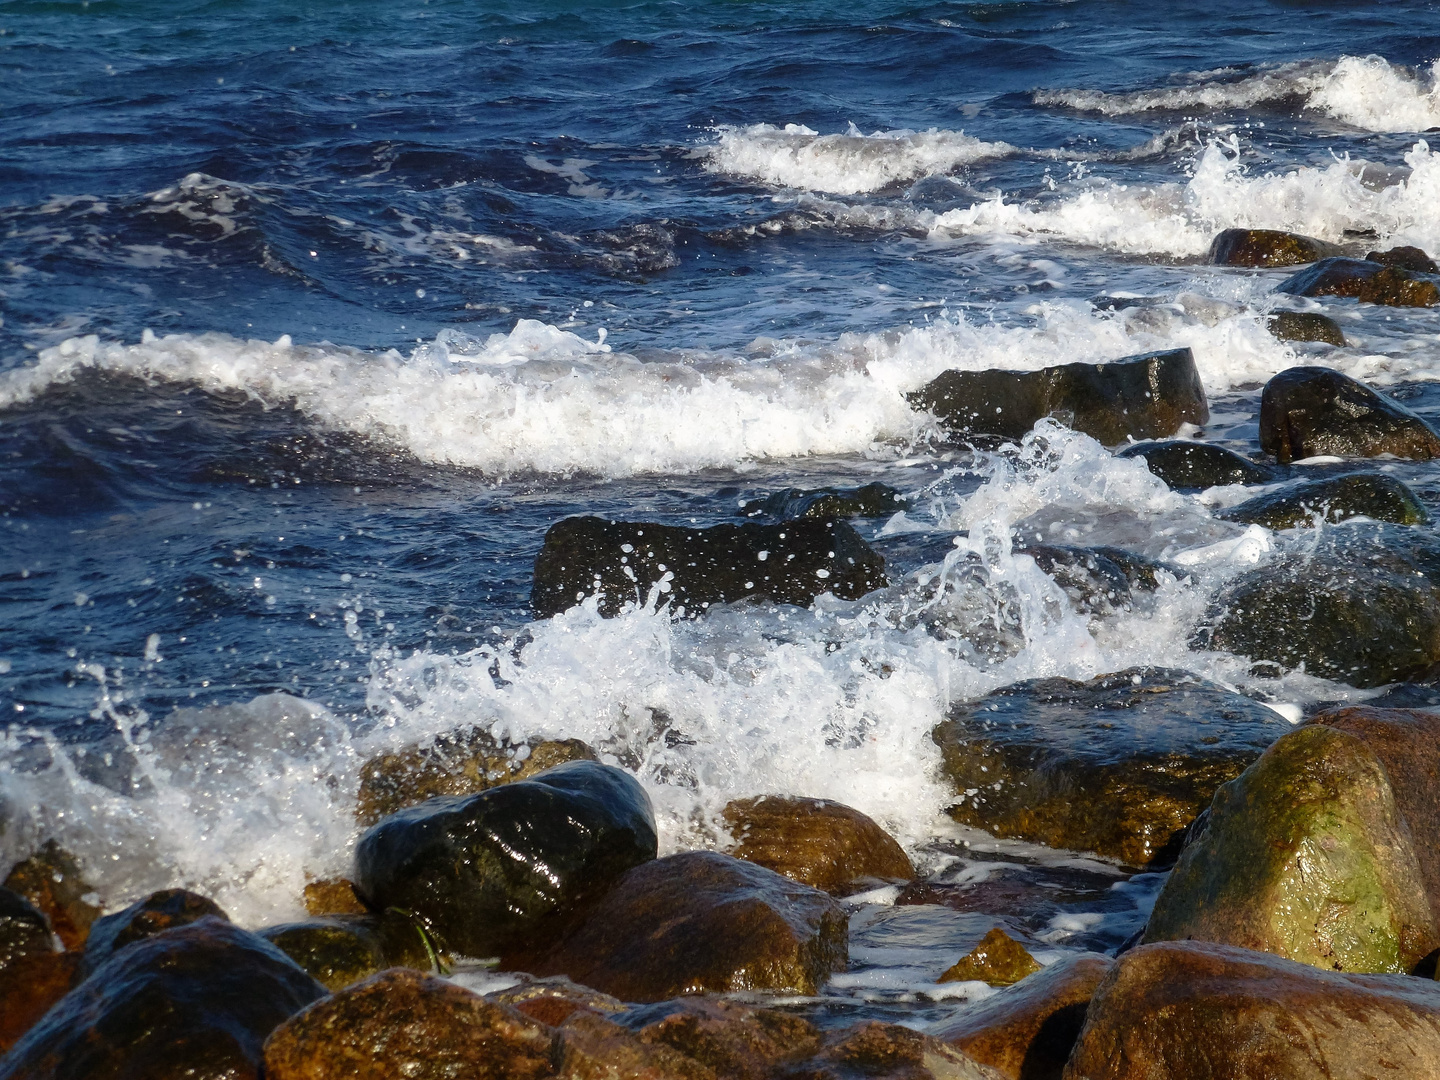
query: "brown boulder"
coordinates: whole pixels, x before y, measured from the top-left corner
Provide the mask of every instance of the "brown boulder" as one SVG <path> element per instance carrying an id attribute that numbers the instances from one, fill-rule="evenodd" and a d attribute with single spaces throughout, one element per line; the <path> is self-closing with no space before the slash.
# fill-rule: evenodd
<path id="1" fill-rule="evenodd" d="M 731 1080 L 766 1080 L 789 1065 L 813 1056 L 821 1048 L 821 1035 L 816 1027 L 804 1018 L 774 1009 L 764 1009 L 710 997 L 687 996 L 632 1012 L 629 1023 L 643 1042 L 666 1045 L 713 1070 L 716 1075 Z"/>
<path id="2" fill-rule="evenodd" d="M 1301 366 L 1284 370 L 1270 379 L 1262 393 L 1259 432 L 1261 447 L 1283 464 L 1313 456 L 1372 457 L 1387 453 L 1402 458 L 1426 460 L 1440 456 L 1440 436 L 1426 421 L 1407 408 L 1359 382 L 1327 367 Z"/>
<path id="3" fill-rule="evenodd" d="M 1440 985 L 1406 976 L 1359 976 L 1326 972 L 1263 953 L 1197 942 L 1173 942 L 1138 947 L 1122 955 L 1094 994 L 1083 1030 L 1064 1073 L 1065 1080 L 1194 1080 L 1202 1077 L 1229 1080 L 1357 1080 L 1383 1077 L 1387 1080 L 1430 1080 L 1440 1074 Z"/>
<path id="4" fill-rule="evenodd" d="M 85 880 L 74 858 L 51 839 L 35 853 L 15 866 L 5 880 L 4 887 L 24 897 L 42 913 L 67 950 L 76 950 L 83 946 L 94 922 L 101 914 L 101 908 L 85 899 L 95 892 Z"/>
<path id="5" fill-rule="evenodd" d="M 1308 297 L 1333 296 L 1357 299 L 1361 302 L 1392 306 L 1434 306 L 1440 303 L 1440 277 L 1368 260 L 1337 257 L 1323 259 L 1294 274 L 1275 288 L 1279 292 Z"/>
<path id="6" fill-rule="evenodd" d="M 0 888 L 0 1055 L 6 1051 L 45 1014 L 48 1009 L 68 992 L 74 975 L 78 954 L 56 952 L 51 930 L 43 914 L 27 900 L 9 889 Z"/>
<path id="7" fill-rule="evenodd" d="M 1421 248 L 1410 246 L 1401 246 L 1382 251 L 1372 251 L 1365 257 L 1369 261 L 1422 273 L 1433 274 L 1440 273 L 1440 267 Z"/>
<path id="8" fill-rule="evenodd" d="M 958 1050 L 928 1035 L 900 1025 L 871 1021 L 833 1033 L 827 1037 L 821 1052 L 809 1061 L 785 1072 L 785 1080 L 859 1080 L 864 1077 L 879 1080 L 1003 1080 L 1003 1074 L 970 1058 Z"/>
<path id="9" fill-rule="evenodd" d="M 1114 965 L 1111 959 L 1095 954 L 1068 957 L 980 1002 L 966 1006 L 954 1018 L 931 1027 L 930 1034 L 958 1048 L 972 1058 L 996 1069 L 1010 1080 L 1059 1080 L 1083 1025 L 1095 989 Z"/>
<path id="10" fill-rule="evenodd" d="M 1335 245 L 1306 236 L 1276 230 L 1231 228 L 1216 234 L 1208 253 L 1207 261 L 1214 265 L 1246 267 L 1279 267 L 1310 263 L 1340 251 Z"/>
<path id="11" fill-rule="evenodd" d="M 541 975 L 560 974 L 628 1001 L 648 1002 L 704 991 L 779 990 L 812 995 L 833 971 L 845 969 L 848 957 L 848 925 L 845 911 L 828 895 L 749 862 L 713 852 L 688 852 L 649 862 L 629 870 L 549 952 L 536 959 L 521 955 L 506 956 L 504 965 Z"/>
<path id="12" fill-rule="evenodd" d="M 1319 342 L 1343 347 L 1347 344 L 1342 329 L 1335 320 L 1315 312 L 1280 311 L 1271 316 L 1267 325 L 1273 336 L 1282 341 Z"/>
<path id="13" fill-rule="evenodd" d="M 993 986 L 1010 986 L 1041 970 L 1041 966 L 1020 943 L 1014 940 L 999 927 L 993 927 L 973 950 L 940 975 L 939 982 L 982 981 Z"/>
<path id="14" fill-rule="evenodd" d="M 867 815 L 834 801 L 784 796 L 763 796 L 729 802 L 722 815 L 735 841 L 728 853 L 834 895 L 845 895 L 885 881 L 909 881 L 915 876 L 912 863 L 898 843 Z"/>
<path id="15" fill-rule="evenodd" d="M 303 891 L 304 904 L 308 913 L 313 916 L 364 914 L 369 910 L 356 894 L 353 883 L 347 879 L 327 879 L 307 883 Z"/>

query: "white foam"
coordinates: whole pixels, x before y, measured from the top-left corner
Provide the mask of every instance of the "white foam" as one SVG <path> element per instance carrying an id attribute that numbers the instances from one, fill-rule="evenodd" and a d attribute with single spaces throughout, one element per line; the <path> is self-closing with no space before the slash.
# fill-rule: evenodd
<path id="1" fill-rule="evenodd" d="M 1348 125 L 1374 132 L 1418 132 L 1440 125 L 1440 65 L 1432 65 L 1428 72 L 1418 73 L 1386 61 L 1383 57 L 1372 55 L 1361 57 L 1345 56 L 1336 61 L 1301 61 L 1282 64 L 1236 80 L 1226 72 L 1200 72 L 1181 77 L 1180 85 L 1122 93 L 1110 93 L 1093 90 L 1045 90 L 1034 93 L 1035 104 L 1061 106 L 1116 116 L 1160 110 L 1246 110 L 1267 102 L 1299 98 L 1305 110 L 1321 113 Z"/>
<path id="2" fill-rule="evenodd" d="M 1003 142 L 986 142 L 958 131 L 936 129 L 876 131 L 866 136 L 851 123 L 848 132 L 823 135 L 803 125 L 791 124 L 780 127 L 762 123 L 742 127 L 720 126 L 716 144 L 703 150 L 708 171 L 761 181 L 774 186 L 837 194 L 855 194 L 875 191 L 895 183 L 948 173 L 964 165 L 1013 153 L 1015 148 Z"/>

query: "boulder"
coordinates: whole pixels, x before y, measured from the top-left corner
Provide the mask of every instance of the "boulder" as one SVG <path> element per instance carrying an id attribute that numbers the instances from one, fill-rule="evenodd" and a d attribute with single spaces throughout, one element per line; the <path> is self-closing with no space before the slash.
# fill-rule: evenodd
<path id="1" fill-rule="evenodd" d="M 1393 306 L 1434 306 L 1440 303 L 1440 277 L 1373 261 L 1341 257 L 1323 259 L 1294 274 L 1276 286 L 1276 291 L 1305 297 L 1330 296 L 1353 298 L 1362 302 Z"/>
<path id="2" fill-rule="evenodd" d="M 272 943 L 331 991 L 338 990 L 391 967 L 406 967 L 429 971 L 440 964 L 442 953 L 435 945 L 421 922 L 394 911 L 388 911 L 381 915 L 338 915 L 273 926 L 259 931 L 259 935 Z"/>
<path id="3" fill-rule="evenodd" d="M 599 592 L 601 613 L 612 617 L 629 601 L 646 601 L 651 586 L 659 585 L 673 604 L 694 615 L 713 605 L 749 599 L 768 599 L 778 603 L 809 606 L 818 595 L 829 592 L 843 599 L 855 599 L 886 584 L 884 561 L 846 521 L 805 519 L 779 524 L 725 524 L 702 528 L 609 521 L 596 517 L 571 517 L 551 526 L 535 563 L 531 603 L 538 616 L 547 618 L 570 608 L 585 596 Z"/>
<path id="4" fill-rule="evenodd" d="M 811 995 L 835 971 L 845 969 L 848 955 L 848 924 L 845 912 L 831 896 L 752 863 L 714 852 L 688 852 L 646 863 L 628 872 L 559 943 L 538 959 L 506 960 L 506 966 L 526 969 L 537 975 L 560 974 L 630 1002 L 659 1001 L 685 993 L 772 990 Z"/>
<path id="5" fill-rule="evenodd" d="M 513 1007 L 527 1016 L 551 1026 L 558 1026 L 575 1011 L 582 1009 L 609 1016 L 625 1012 L 630 1006 L 616 998 L 575 983 L 562 975 L 539 979 L 529 979 L 514 986 L 485 995 L 487 1000 Z"/>
<path id="6" fill-rule="evenodd" d="M 634 778 L 620 768 L 577 760 L 469 797 L 442 796 L 389 816 L 363 835 L 356 848 L 357 888 L 374 911 L 396 908 L 424 919 L 446 948 L 471 957 L 498 955 L 522 937 L 534 942 L 553 920 L 567 917 L 572 909 L 605 891 L 629 869 L 656 857 L 657 841 L 651 801 Z"/>
<path id="7" fill-rule="evenodd" d="M 930 1026 L 929 1035 L 954 1046 L 973 1059 L 996 1069 L 1010 1080 L 1059 1080 L 1080 1032 L 1094 991 L 1113 966 L 1113 960 L 1093 953 L 1064 957 L 1037 973 L 977 1003 L 969 1003 L 952 1018 Z"/>
<path id="8" fill-rule="evenodd" d="M 616 1021 L 588 1009 L 577 1009 L 560 1023 L 555 1040 L 553 1053 L 557 1077 L 592 1080 L 720 1080 L 712 1069 L 662 1043 L 644 1042 Z"/>
<path id="9" fill-rule="evenodd" d="M 1262 525 L 1273 530 L 1314 526 L 1317 515 L 1322 521 L 1332 523 L 1359 516 L 1402 525 L 1428 524 L 1429 515 L 1411 489 L 1402 482 L 1382 473 L 1353 473 L 1304 482 L 1258 496 L 1236 505 L 1216 511 L 1215 517 L 1241 523 Z"/>
<path id="10" fill-rule="evenodd" d="M 1103 615 L 1129 607 L 1132 597 L 1130 577 L 1122 565 L 1100 549 L 1063 545 L 1032 544 L 1014 549 L 1017 554 L 1024 554 L 1034 559 L 1038 567 L 1061 587 L 1079 613 Z"/>
<path id="11" fill-rule="evenodd" d="M 1202 489 L 1223 485 L 1268 483 L 1277 477 L 1273 467 L 1255 462 L 1219 445 L 1188 440 L 1164 440 L 1133 444 L 1118 451 L 1117 456 L 1126 458 L 1139 457 L 1144 459 L 1150 471 L 1173 489 Z"/>
<path id="12" fill-rule="evenodd" d="M 1262 393 L 1260 417 L 1260 444 L 1282 464 L 1314 456 L 1371 457 L 1387 454 L 1402 458 L 1427 460 L 1440 455 L 1440 436 L 1426 421 L 1402 405 L 1339 372 L 1319 367 L 1296 367 L 1280 372 L 1267 383 Z"/>
<path id="13" fill-rule="evenodd" d="M 1193 1080 L 1200 1077 L 1234 1080 L 1331 1080 L 1374 1077 L 1414 1080 L 1440 1075 L 1440 985 L 1404 976 L 1348 975 L 1321 971 L 1274 956 L 1202 942 L 1169 942 L 1138 947 L 1122 955 L 1094 995 L 1083 1031 L 1063 1075 L 1068 1080 Z"/>
<path id="14" fill-rule="evenodd" d="M 313 916 L 366 914 L 368 910 L 355 892 L 353 882 L 343 878 L 312 881 L 306 884 L 303 891 L 303 899 L 307 912 Z"/>
<path id="15" fill-rule="evenodd" d="M 136 941 L 208 917 L 228 921 L 228 916 L 211 899 L 183 889 L 170 889 L 156 892 L 120 911 L 97 920 L 93 925 L 84 950 L 83 971 L 92 971 L 106 962 L 115 952 Z"/>
<path id="16" fill-rule="evenodd" d="M 1337 253 L 1340 249 L 1335 245 L 1306 236 L 1276 230 L 1232 228 L 1221 231 L 1213 240 L 1206 259 L 1213 265 L 1245 267 L 1279 267 L 1310 263 Z"/>
<path id="17" fill-rule="evenodd" d="M 94 890 L 86 881 L 73 856 L 50 840 L 31 856 L 15 865 L 5 880 L 4 887 L 24 897 L 42 913 L 67 950 L 75 950 L 83 947 L 91 926 L 101 913 L 100 907 L 85 898 L 94 896 Z"/>
<path id="18" fill-rule="evenodd" d="M 945 371 L 920 390 L 906 396 L 913 407 L 933 413 L 945 429 L 955 434 L 1017 440 L 1029 432 L 1039 420 L 1049 416 L 1112 447 L 1129 439 L 1163 438 L 1175 434 L 1184 423 L 1204 424 L 1210 416 L 1206 399 L 1191 350 L 1181 349 L 1129 357 L 1101 364 L 1076 363 L 1029 371 Z"/>
<path id="19" fill-rule="evenodd" d="M 764 866 L 791 879 L 835 895 L 845 895 L 883 882 L 908 881 L 915 876 L 913 865 L 901 846 L 868 816 L 842 804 L 823 800 L 778 795 L 731 801 L 724 809 L 723 818 L 735 841 L 728 854 Z"/>
<path id="20" fill-rule="evenodd" d="M 44 915 L 25 898 L 7 888 L 0 888 L 0 1055 L 6 1051 L 45 1014 L 48 1009 L 68 992 L 75 972 L 77 954 L 57 952 L 50 927 Z"/>
<path id="21" fill-rule="evenodd" d="M 1022 945 L 997 926 L 991 929 L 972 950 L 944 972 L 938 982 L 982 981 L 992 986 L 1010 986 L 1041 970 L 1041 966 Z"/>
<path id="22" fill-rule="evenodd" d="M 1265 951 L 1316 967 L 1351 972 L 1411 973 L 1440 942 L 1429 890 L 1440 879 L 1421 865 L 1434 860 L 1429 843 L 1440 836 L 1440 805 L 1435 794 L 1440 717 L 1412 713 L 1387 724 L 1384 711 L 1369 710 L 1373 715 L 1338 716 L 1335 723 L 1310 723 L 1283 736 L 1235 781 L 1220 788 L 1208 813 L 1200 820 L 1158 898 L 1144 937 L 1145 942 L 1195 939 Z M 1389 765 L 1398 776 L 1413 768 L 1405 781 L 1407 798 L 1398 800 Z"/>
<path id="23" fill-rule="evenodd" d="M 138 940 L 114 954 L 64 997 L 0 1061 L 2 1080 L 116 1080 L 144 1077 L 148 1080 L 259 1080 L 262 1042 L 278 1024 L 324 994 L 324 988 L 269 943 L 218 918 L 210 917 Z"/>
<path id="24" fill-rule="evenodd" d="M 500 742 L 483 729 L 470 727 L 441 735 L 423 745 L 417 744 L 373 758 L 362 767 L 356 815 L 361 825 L 368 826 L 397 811 L 440 795 L 469 796 L 510 781 L 526 779 L 550 767 L 569 761 L 598 759 L 593 749 L 579 739 L 549 740 L 516 746 Z"/>
<path id="25" fill-rule="evenodd" d="M 786 1071 L 786 1080 L 846 1080 L 864 1078 L 879 1080 L 1003 1080 L 1003 1074 L 970 1058 L 960 1051 L 930 1036 L 901 1025 L 872 1021 L 828 1034 L 819 1054 L 804 1064 Z"/>
<path id="26" fill-rule="evenodd" d="M 668 1046 L 712 1070 L 715 1076 L 733 1080 L 768 1080 L 821 1051 L 822 1033 L 806 1019 L 781 1010 L 761 1008 L 719 998 L 692 995 L 632 1009 L 617 1020 L 631 1028 L 644 1043 Z"/>
<path id="27" fill-rule="evenodd" d="M 1440 272 L 1440 267 L 1421 248 L 1410 246 L 1401 246 L 1382 251 L 1373 251 L 1367 254 L 1366 260 L 1384 265 L 1397 267 L 1407 270 L 1434 275 Z"/>
<path id="28" fill-rule="evenodd" d="M 958 821 L 1001 837 L 1023 839 L 1056 848 L 1093 851 L 1133 866 L 1164 865 L 1173 860 L 1184 831 L 1221 784 L 1239 775 L 1290 724 L 1267 707 L 1186 672 L 1138 667 L 1084 682 L 1061 678 L 1031 680 L 1008 686 L 980 700 L 957 704 L 932 734 L 942 753 L 942 771 L 961 797 L 949 812 Z"/>
<path id="29" fill-rule="evenodd" d="M 1304 666 L 1308 673 L 1363 688 L 1399 681 L 1420 673 L 1440 659 L 1440 594 L 1400 552 L 1332 544 L 1316 552 L 1285 555 L 1238 576 L 1220 591 L 1191 641 L 1193 647 L 1227 651 L 1283 670 Z"/>
<path id="30" fill-rule="evenodd" d="M 1318 313 L 1281 311 L 1272 315 L 1266 326 L 1274 337 L 1282 341 L 1289 341 L 1323 343 L 1344 347 L 1347 343 L 1340 325 L 1335 320 Z"/>
<path id="31" fill-rule="evenodd" d="M 879 481 L 852 489 L 787 489 L 776 492 L 764 499 L 750 500 L 740 508 L 746 517 L 765 516 L 780 520 L 792 520 L 804 518 L 825 519 L 889 516 L 906 508 L 906 499 L 895 489 Z"/>

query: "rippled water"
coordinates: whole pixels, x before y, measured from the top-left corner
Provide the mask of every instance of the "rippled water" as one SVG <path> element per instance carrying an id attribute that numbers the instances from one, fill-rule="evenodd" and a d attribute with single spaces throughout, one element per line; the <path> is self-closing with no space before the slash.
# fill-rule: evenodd
<path id="1" fill-rule="evenodd" d="M 1300 673 L 1262 680 L 1241 660 L 1186 645 L 1212 591 L 1244 568 L 1313 538 L 1251 532 L 1211 517 L 1241 489 L 1183 496 L 1084 437 L 1052 429 L 1012 452 L 971 457 L 948 449 L 902 396 L 948 368 L 1031 368 L 1183 345 L 1193 348 L 1214 414 L 1202 436 L 1254 451 L 1259 385 L 1296 362 L 1328 363 L 1440 416 L 1434 312 L 1328 303 L 1350 346 L 1287 346 L 1266 331 L 1282 274 L 1202 266 L 1212 234 L 1232 225 L 1293 229 L 1336 242 L 1440 248 L 1440 98 L 1435 5 L 1025 3 L 846 6 L 795 3 L 279 4 L 9 1 L 0 14 L 0 700 L 9 725 L 0 770 L 0 864 L 52 834 L 80 855 L 107 903 L 177 882 L 204 890 L 250 925 L 296 913 L 304 879 L 346 869 L 359 765 L 373 752 L 474 722 L 508 735 L 584 737 L 637 770 L 657 801 L 664 849 L 716 842 L 716 814 L 729 798 L 772 791 L 839 798 L 881 819 L 941 883 L 1068 867 L 1071 856 L 989 845 L 941 823 L 948 796 L 928 734 L 949 703 L 1036 675 L 1089 676 L 1143 663 L 1188 668 L 1286 708 L 1365 694 Z M 744 503 L 779 490 L 878 480 L 914 497 L 904 517 L 862 521 L 897 581 L 961 546 L 991 560 L 977 611 L 1008 596 L 1021 637 L 1003 656 L 976 650 L 984 619 L 943 640 L 877 601 L 788 609 L 733 608 L 687 623 L 643 608 L 603 621 L 591 606 L 532 623 L 530 569 L 546 527 L 578 511 L 703 524 L 736 519 Z M 878 894 L 855 916 L 855 970 L 833 989 L 885 1010 L 908 1001 L 994 920 Z M 1127 611 L 1091 620 L 1009 542 L 1015 528 L 1070 542 L 1109 542 L 1182 563 L 1193 572 Z M 1082 911 L 1016 927 L 1037 951 L 1113 947 L 1142 921 L 1155 884 L 1085 861 Z M 1383 463 L 1439 510 L 1440 474 L 1428 464 Z M 165 731 L 177 711 L 211 739 L 203 759 Z"/>

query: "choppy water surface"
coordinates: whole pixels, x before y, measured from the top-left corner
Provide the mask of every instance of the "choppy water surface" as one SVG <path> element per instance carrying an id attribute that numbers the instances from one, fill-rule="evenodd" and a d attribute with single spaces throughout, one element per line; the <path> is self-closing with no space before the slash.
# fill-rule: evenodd
<path id="1" fill-rule="evenodd" d="M 1432 5 L 1029 3 L 834 6 L 808 3 L 277 4 L 11 1 L 0 5 L 0 702 L 6 715 L 0 864 L 52 834 L 81 856 L 107 903 L 183 882 L 255 925 L 297 913 L 302 882 L 347 867 L 358 767 L 375 751 L 475 722 L 511 737 L 580 736 L 638 769 L 660 811 L 663 850 L 715 842 L 715 815 L 728 799 L 771 791 L 837 798 L 872 814 L 897 834 L 939 884 L 1051 874 L 1070 904 L 1014 920 L 1042 959 L 1071 948 L 1112 949 L 1141 923 L 1156 886 L 1096 862 L 963 836 L 942 822 L 948 795 L 928 733 L 949 704 L 1025 677 L 1095 675 L 1142 663 L 1188 668 L 1288 709 L 1365 694 L 1300 673 L 1260 679 L 1243 660 L 1186 646 L 1213 590 L 1243 569 L 1314 536 L 1252 534 L 1210 516 L 1239 489 L 1183 496 L 1084 437 L 1053 429 L 1004 454 L 950 451 L 902 396 L 948 368 L 1027 367 L 1192 347 L 1213 406 L 1207 437 L 1253 451 L 1259 385 L 1295 362 L 1330 363 L 1440 417 L 1435 312 L 1330 303 L 1350 346 L 1287 346 L 1265 329 L 1280 273 L 1201 266 L 1213 233 L 1234 225 L 1292 229 L 1330 240 L 1440 249 L 1440 91 L 1440 18 Z M 604 621 L 590 604 L 537 624 L 527 610 L 531 565 L 547 526 L 577 511 L 702 524 L 737 519 L 744 503 L 782 489 L 880 480 L 914 497 L 903 518 L 862 521 L 899 581 L 960 545 L 989 553 L 993 604 L 1010 603 L 1020 637 L 1000 652 L 972 647 L 988 625 L 942 640 L 879 606 L 822 601 L 811 611 L 741 607 L 683 623 L 643 607 Z M 926 1013 L 916 994 L 995 920 L 880 892 L 855 915 L 852 972 L 835 981 L 831 1008 Z M 1121 544 L 1193 570 L 1124 613 L 1086 617 L 1009 541 L 1015 527 L 1065 541 Z M 1440 511 L 1440 475 L 1429 465 L 1383 463 Z"/>

